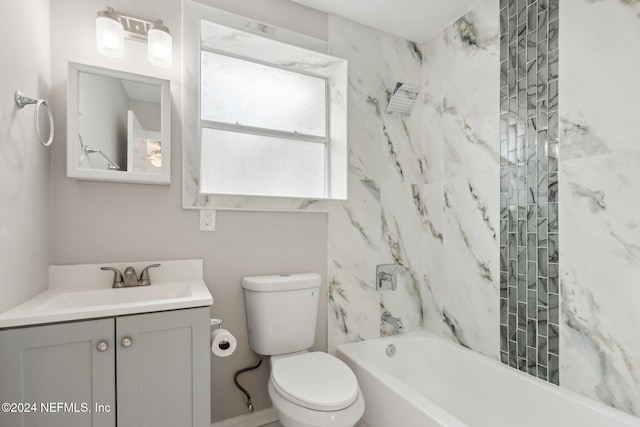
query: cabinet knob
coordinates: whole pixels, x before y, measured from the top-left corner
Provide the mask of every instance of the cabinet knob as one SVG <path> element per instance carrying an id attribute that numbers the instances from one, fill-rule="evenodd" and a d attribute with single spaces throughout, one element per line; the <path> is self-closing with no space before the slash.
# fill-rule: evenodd
<path id="1" fill-rule="evenodd" d="M 105 341 L 100 341 L 97 345 L 96 347 L 99 352 L 103 352 L 107 350 L 108 348 L 108 343 Z"/>
<path id="2" fill-rule="evenodd" d="M 126 337 L 122 339 L 121 343 L 122 347 L 124 347 L 126 348 L 131 346 L 132 344 L 132 339 L 128 337 Z"/>

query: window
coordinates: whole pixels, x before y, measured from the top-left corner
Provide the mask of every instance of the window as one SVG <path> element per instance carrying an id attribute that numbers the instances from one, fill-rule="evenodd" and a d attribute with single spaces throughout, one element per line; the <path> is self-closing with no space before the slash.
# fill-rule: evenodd
<path id="1" fill-rule="evenodd" d="M 347 62 L 341 59 L 298 46 L 320 45 L 318 41 L 191 2 L 186 2 L 185 27 L 185 100 L 183 136 L 184 184 L 184 207 L 192 208 L 291 210 L 308 209 L 308 200 L 346 199 L 347 181 L 347 133 L 346 120 Z"/>
<path id="2" fill-rule="evenodd" d="M 326 198 L 327 152 L 329 146 L 327 78 L 302 73 L 208 51 L 203 49 L 201 53 L 201 192 L 207 194 L 236 194 L 314 198 Z"/>
<path id="3" fill-rule="evenodd" d="M 202 50 L 201 58 L 201 120 L 241 125 L 313 136 L 327 137 L 327 112 L 326 79 L 287 70 Z"/>

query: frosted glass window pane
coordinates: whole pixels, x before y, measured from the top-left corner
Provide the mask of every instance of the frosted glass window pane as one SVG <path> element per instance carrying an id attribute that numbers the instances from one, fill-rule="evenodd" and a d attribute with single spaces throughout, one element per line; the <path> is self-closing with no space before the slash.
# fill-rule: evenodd
<path id="1" fill-rule="evenodd" d="M 203 128 L 201 150 L 201 173 L 200 192 L 206 194 L 236 194 L 289 197 L 318 198 L 326 197 L 325 188 L 325 176 L 326 144 L 315 143 Z"/>
<path id="2" fill-rule="evenodd" d="M 325 79 L 298 73 L 210 52 L 201 51 L 201 119 L 292 132 L 297 132 L 317 136 L 326 136 L 326 83 Z"/>

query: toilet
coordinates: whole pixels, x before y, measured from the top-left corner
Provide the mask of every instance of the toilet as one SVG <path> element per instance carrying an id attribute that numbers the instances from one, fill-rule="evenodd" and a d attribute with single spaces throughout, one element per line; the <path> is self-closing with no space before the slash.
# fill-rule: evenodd
<path id="1" fill-rule="evenodd" d="M 280 422 L 285 427 L 353 427 L 363 415 L 365 404 L 355 375 L 346 364 L 332 355 L 322 352 L 309 352 L 308 349 L 314 344 L 321 277 L 315 273 L 244 277 L 242 281 L 245 297 L 250 347 L 262 356 L 270 356 L 271 372 L 268 388 L 268 392 Z"/>

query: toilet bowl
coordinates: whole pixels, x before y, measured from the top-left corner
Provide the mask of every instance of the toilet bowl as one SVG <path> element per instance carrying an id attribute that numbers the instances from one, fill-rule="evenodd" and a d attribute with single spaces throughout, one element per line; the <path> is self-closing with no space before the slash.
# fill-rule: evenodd
<path id="1" fill-rule="evenodd" d="M 323 352 L 312 352 L 292 355 L 274 356 L 271 361 L 271 374 L 268 386 L 268 391 L 279 420 L 286 427 L 354 427 L 363 414 L 365 406 L 355 375 L 345 363 L 335 357 Z"/>

